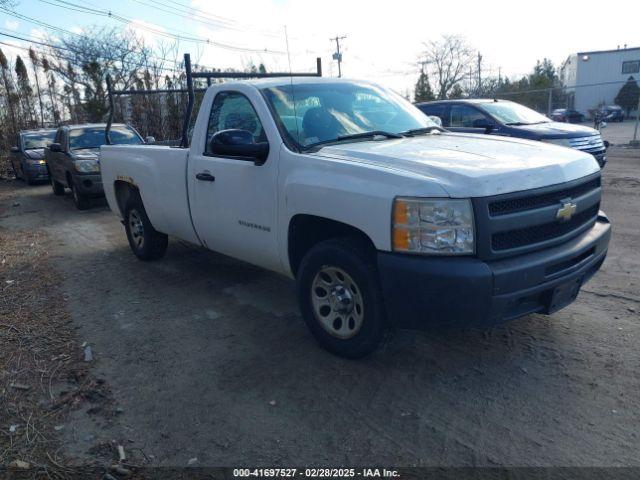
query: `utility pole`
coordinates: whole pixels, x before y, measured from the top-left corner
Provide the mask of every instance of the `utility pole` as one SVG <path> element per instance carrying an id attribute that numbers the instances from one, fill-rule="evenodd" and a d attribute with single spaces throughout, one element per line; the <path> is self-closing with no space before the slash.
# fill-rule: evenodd
<path id="1" fill-rule="evenodd" d="M 337 36 L 334 38 L 330 38 L 330 41 L 335 41 L 336 45 L 336 51 L 333 55 L 332 58 L 337 61 L 338 65 L 338 77 L 341 77 L 341 70 L 342 54 L 340 51 L 340 41 L 348 37 L 345 36 Z"/>
<path id="2" fill-rule="evenodd" d="M 636 120 L 635 124 L 633 140 L 629 143 L 633 146 L 637 148 L 640 147 L 640 140 L 638 140 L 638 133 L 640 121 L 640 97 L 638 103 L 638 104 L 636 112 Z"/>
<path id="3" fill-rule="evenodd" d="M 477 59 L 478 67 L 477 65 L 478 73 L 478 86 L 477 84 L 478 95 L 480 92 L 482 87 L 481 80 L 481 66 L 482 56 L 479 51 L 478 54 L 478 61 Z"/>

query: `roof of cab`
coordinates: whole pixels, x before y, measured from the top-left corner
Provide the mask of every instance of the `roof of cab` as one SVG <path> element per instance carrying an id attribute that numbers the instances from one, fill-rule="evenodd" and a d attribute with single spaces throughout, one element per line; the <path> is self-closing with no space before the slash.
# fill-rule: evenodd
<path id="1" fill-rule="evenodd" d="M 416 103 L 416 105 L 422 105 L 442 103 L 464 103 L 481 104 L 485 103 L 506 102 L 512 102 L 509 100 L 502 99 L 484 98 L 480 98 L 478 99 L 456 99 L 442 100 L 438 100 L 423 102 Z"/>
<path id="2" fill-rule="evenodd" d="M 364 80 L 339 78 L 321 77 L 314 76 L 310 74 L 309 76 L 299 77 L 289 77 L 285 76 L 266 78 L 239 80 L 231 82 L 225 82 L 221 84 L 213 84 L 217 86 L 222 85 L 228 86 L 231 84 L 250 84 L 259 89 L 282 86 L 302 84 L 308 84 L 323 83 L 327 84 L 350 83 L 371 83 Z"/>
<path id="3" fill-rule="evenodd" d="M 70 129 L 93 128 L 106 128 L 107 123 L 87 123 L 83 124 L 79 124 L 63 125 L 61 127 Z M 122 123 L 113 123 L 111 127 L 120 126 L 127 126 L 126 124 Z"/>

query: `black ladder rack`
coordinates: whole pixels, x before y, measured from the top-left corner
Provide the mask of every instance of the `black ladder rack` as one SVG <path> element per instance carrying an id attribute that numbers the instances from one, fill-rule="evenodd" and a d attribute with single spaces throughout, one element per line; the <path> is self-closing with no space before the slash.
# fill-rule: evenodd
<path id="1" fill-rule="evenodd" d="M 193 78 L 203 78 L 207 79 L 207 86 L 211 86 L 211 79 L 215 79 L 232 78 L 237 79 L 260 78 L 295 77 L 322 77 L 322 72 L 321 57 L 316 59 L 316 73 L 286 72 L 252 73 L 246 72 L 192 72 L 190 54 L 184 53 L 184 62 L 187 84 L 187 89 L 163 89 L 141 90 L 115 90 L 112 88 L 110 76 L 107 76 L 106 80 L 109 102 L 109 111 L 107 123 L 105 131 L 105 144 L 111 145 L 110 130 L 113 122 L 114 110 L 114 96 L 127 95 L 138 95 L 164 93 L 188 93 L 188 101 L 183 122 L 180 147 L 186 148 L 189 146 L 188 133 L 189 124 L 194 104 L 195 96 L 195 92 L 205 92 L 205 88 L 194 89 L 193 84 Z"/>

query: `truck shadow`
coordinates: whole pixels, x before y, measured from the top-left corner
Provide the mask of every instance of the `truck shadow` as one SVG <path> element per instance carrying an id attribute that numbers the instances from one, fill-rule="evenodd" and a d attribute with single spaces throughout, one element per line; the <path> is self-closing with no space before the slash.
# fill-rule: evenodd
<path id="1" fill-rule="evenodd" d="M 84 337 L 94 345 L 104 373 L 127 408 L 147 421 L 178 405 L 205 424 L 214 424 L 223 435 L 225 445 L 240 444 L 251 428 L 246 416 L 255 416 L 304 453 L 303 458 L 313 461 L 317 450 L 311 438 L 294 440 L 296 430 L 312 431 L 330 443 L 329 452 L 337 438 L 349 439 L 353 428 L 364 429 L 363 437 L 373 449 L 385 438 L 398 443 L 398 457 L 381 457 L 387 460 L 419 461 L 427 455 L 415 449 L 415 442 L 426 442 L 441 451 L 452 426 L 471 421 L 492 423 L 499 433 L 505 412 L 512 405 L 535 411 L 537 402 L 579 404 L 578 393 L 566 389 L 567 376 L 572 375 L 563 351 L 572 334 L 560 327 L 563 318 L 531 316 L 511 324 L 486 330 L 395 332 L 377 353 L 354 362 L 333 356 L 318 347 L 299 316 L 292 281 L 250 265 L 173 240 L 164 259 L 151 263 L 137 261 L 122 240 L 110 249 L 84 253 L 66 264 L 65 292 L 73 292 L 70 304 Z M 465 455 L 474 455 L 477 432 L 463 442 L 450 446 Z M 87 274 L 82 280 L 72 274 L 80 268 Z M 182 428 L 168 420 L 169 430 Z M 385 428 L 374 419 L 385 418 Z M 329 412 L 342 409 L 336 417 Z"/>

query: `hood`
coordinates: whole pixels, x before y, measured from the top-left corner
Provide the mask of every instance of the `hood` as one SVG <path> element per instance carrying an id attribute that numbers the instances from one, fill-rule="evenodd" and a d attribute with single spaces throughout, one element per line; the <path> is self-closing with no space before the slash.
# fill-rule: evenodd
<path id="1" fill-rule="evenodd" d="M 549 122 L 539 124 L 516 126 L 508 126 L 511 128 L 528 133 L 533 136 L 540 138 L 556 139 L 561 138 L 574 138 L 600 134 L 599 132 L 593 128 L 582 125 L 558 122 Z"/>
<path id="2" fill-rule="evenodd" d="M 99 147 L 97 148 L 76 149 L 71 152 L 71 153 L 73 157 L 79 156 L 98 159 L 99 157 Z"/>
<path id="3" fill-rule="evenodd" d="M 24 156 L 29 159 L 36 160 L 44 159 L 44 148 L 41 148 L 37 149 L 32 149 L 24 150 Z"/>
<path id="4" fill-rule="evenodd" d="M 451 197 L 458 198 L 488 196 L 543 187 L 574 180 L 598 171 L 600 167 L 592 155 L 572 149 L 541 142 L 484 135 L 446 133 L 393 140 L 368 141 L 327 146 L 313 154 L 359 164 L 375 166 L 423 177 L 427 181 L 437 182 Z"/>

